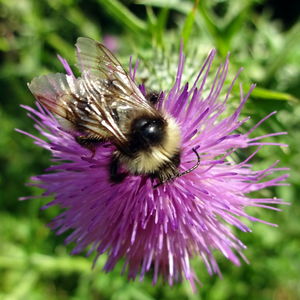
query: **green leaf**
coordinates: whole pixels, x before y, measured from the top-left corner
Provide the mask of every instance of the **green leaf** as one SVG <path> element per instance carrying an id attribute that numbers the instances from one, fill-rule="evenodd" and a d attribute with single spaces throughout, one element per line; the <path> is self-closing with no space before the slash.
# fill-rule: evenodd
<path id="1" fill-rule="evenodd" d="M 182 32 L 183 42 L 184 40 L 184 44 L 186 47 L 194 24 L 195 18 L 196 13 L 199 1 L 200 0 L 195 0 L 194 6 L 193 7 L 187 16 L 183 26 Z"/>
<path id="2" fill-rule="evenodd" d="M 162 8 L 158 16 L 157 21 L 155 28 L 156 28 L 155 32 L 156 36 L 156 41 L 159 46 L 163 46 L 163 40 L 164 32 L 166 25 L 169 12 L 169 9 L 167 8 Z"/>
<path id="3" fill-rule="evenodd" d="M 213 37 L 215 37 L 219 36 L 220 31 L 217 25 L 217 20 L 210 14 L 208 9 L 204 1 L 200 1 L 200 3 L 198 7 L 200 14 L 205 24 L 207 29 Z"/>
<path id="4" fill-rule="evenodd" d="M 188 14 L 191 10 L 193 6 L 191 2 L 178 0 L 139 0 L 135 3 L 147 6 L 159 7 L 164 8 L 172 9 L 179 12 L 186 14 Z"/>
<path id="5" fill-rule="evenodd" d="M 245 4 L 240 6 L 238 11 L 235 12 L 235 15 L 231 16 L 230 21 L 226 23 L 226 24 L 222 29 L 222 38 L 226 39 L 229 46 L 229 44 L 230 40 L 235 36 L 237 35 L 241 28 L 245 23 L 247 18 L 248 15 L 249 17 L 249 11 L 250 5 L 249 3 L 245 3 Z"/>
<path id="6" fill-rule="evenodd" d="M 221 56 L 226 56 L 226 55 L 228 51 L 228 47 L 224 41 L 222 34 L 222 31 L 219 23 L 220 23 L 218 19 L 213 15 L 207 6 L 205 1 L 200 1 L 198 8 L 201 18 L 202 24 L 204 25 L 205 29 L 209 34 L 209 35 L 214 41 L 214 43 L 219 52 L 220 52 Z"/>
<path id="7" fill-rule="evenodd" d="M 72 45 L 67 42 L 60 36 L 55 33 L 50 33 L 52 34 L 47 35 L 46 39 L 47 41 L 57 52 L 58 53 L 64 57 L 68 57 L 68 59 L 72 61 L 72 56 L 70 59 L 70 53 L 73 53 L 74 51 L 73 45 Z"/>
<path id="8" fill-rule="evenodd" d="M 267 67 L 266 73 L 267 73 L 266 77 L 265 84 L 267 84 L 271 81 L 274 76 L 275 73 L 286 64 L 286 60 L 288 56 L 292 53 L 296 51 L 298 51 L 300 42 L 300 22 L 297 23 L 292 27 L 286 36 L 285 40 L 283 44 L 283 47 L 274 55 L 272 60 L 270 60 L 270 64 Z"/>
<path id="9" fill-rule="evenodd" d="M 86 36 L 99 40 L 101 39 L 101 30 L 100 30 L 98 25 L 89 20 L 83 13 L 82 11 L 74 7 L 69 7 L 66 13 L 66 18 L 71 21 L 74 25 L 76 25 L 80 27 L 80 32 L 85 36 Z"/>
<path id="10" fill-rule="evenodd" d="M 22 275 L 22 279 L 20 278 L 21 279 L 18 284 L 16 284 L 14 289 L 6 299 L 12 299 L 10 300 L 17 299 L 27 299 L 25 298 L 30 297 L 30 293 L 33 289 L 38 279 L 38 274 L 37 274 L 33 271 L 29 271 Z"/>
<path id="11" fill-rule="evenodd" d="M 111 1 L 103 0 L 97 0 L 98 3 L 105 8 L 106 11 L 113 17 L 129 29 L 136 33 L 145 33 L 147 30 L 147 24 L 143 21 L 137 17 L 125 6 L 118 1 L 116 0 L 109 0 Z"/>
<path id="12" fill-rule="evenodd" d="M 297 98 L 290 94 L 276 91 L 266 89 L 258 87 L 257 87 L 252 91 L 251 95 L 255 97 L 267 100 L 272 100 L 289 101 L 297 103 L 299 103 L 300 99 Z"/>

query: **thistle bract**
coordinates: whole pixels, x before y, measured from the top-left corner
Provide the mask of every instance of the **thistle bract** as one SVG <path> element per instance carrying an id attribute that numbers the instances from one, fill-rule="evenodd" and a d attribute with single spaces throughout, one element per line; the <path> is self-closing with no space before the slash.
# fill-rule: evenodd
<path id="1" fill-rule="evenodd" d="M 225 94 L 223 88 L 228 70 L 229 59 L 219 68 L 213 77 L 210 71 L 215 54 L 214 49 L 209 55 L 194 82 L 190 84 L 181 83 L 184 65 L 184 57 L 181 50 L 179 57 L 178 70 L 172 88 L 163 92 L 157 108 L 166 111 L 176 119 L 181 131 L 181 163 L 179 168 L 182 172 L 194 165 L 196 158 L 192 149 L 196 149 L 200 156 L 200 166 L 192 172 L 153 189 L 153 180 L 144 176 L 127 176 L 123 182 L 116 184 L 110 183 L 108 167 L 115 146 L 107 142 L 100 145 L 93 156 L 89 150 L 80 146 L 75 140 L 72 134 L 62 129 L 56 118 L 38 103 L 36 109 L 24 106 L 36 123 L 35 127 L 46 139 L 41 139 L 25 133 L 34 139 L 37 145 L 50 151 L 55 164 L 47 169 L 44 174 L 32 178 L 32 184 L 45 190 L 42 196 L 54 195 L 54 200 L 43 207 L 48 208 L 56 204 L 64 210 L 51 222 L 50 227 L 58 234 L 69 233 L 65 243 L 75 243 L 73 253 L 80 253 L 88 249 L 88 253 L 97 252 L 96 258 L 103 253 L 107 253 L 107 259 L 104 270 L 111 271 L 119 261 L 123 261 L 123 268 L 130 278 L 138 276 L 142 279 L 148 271 L 153 270 L 153 278 L 154 284 L 160 275 L 171 284 L 185 277 L 194 288 L 196 276 L 190 265 L 190 258 L 199 256 L 204 262 L 209 273 L 220 273 L 213 251 L 218 250 L 229 260 L 238 266 L 245 246 L 232 232 L 233 226 L 244 232 L 251 231 L 240 219 L 240 217 L 269 224 L 246 213 L 245 208 L 253 206 L 275 209 L 272 205 L 283 203 L 279 198 L 249 198 L 248 193 L 272 186 L 281 185 L 286 178 L 287 174 L 266 178 L 272 173 L 284 170 L 276 167 L 277 162 L 265 170 L 254 171 L 250 162 L 261 146 L 269 145 L 286 145 L 264 142 L 264 138 L 285 133 L 280 132 L 258 137 L 251 137 L 254 129 L 274 113 L 269 115 L 246 133 L 237 133 L 237 129 L 249 119 L 240 119 L 240 113 L 254 86 L 244 95 L 241 88 L 239 106 L 232 114 L 224 113 L 235 79 Z M 234 162 L 232 155 L 238 148 L 253 148 L 252 154 L 244 161 Z M 69 76 L 74 76 L 66 61 L 60 58 Z M 130 68 L 130 74 L 133 79 L 137 68 Z M 143 93 L 152 87 L 140 86 Z M 208 88 L 207 77 L 213 78 Z"/>

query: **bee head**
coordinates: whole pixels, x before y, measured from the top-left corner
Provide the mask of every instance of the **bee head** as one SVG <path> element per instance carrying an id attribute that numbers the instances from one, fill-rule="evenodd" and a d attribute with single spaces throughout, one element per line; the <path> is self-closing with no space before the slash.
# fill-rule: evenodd
<path id="1" fill-rule="evenodd" d="M 131 136 L 131 143 L 135 150 L 139 150 L 148 148 L 150 146 L 154 146 L 160 144 L 164 138 L 166 122 L 163 118 L 158 118 L 140 117 L 133 121 L 132 125 Z"/>

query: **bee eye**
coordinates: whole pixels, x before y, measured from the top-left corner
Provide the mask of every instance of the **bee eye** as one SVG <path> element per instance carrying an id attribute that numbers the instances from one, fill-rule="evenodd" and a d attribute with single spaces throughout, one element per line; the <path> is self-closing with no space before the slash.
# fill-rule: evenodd
<path id="1" fill-rule="evenodd" d="M 165 125 L 163 120 L 159 119 L 152 119 L 140 118 L 142 119 L 138 119 L 134 124 L 133 127 L 135 134 L 135 138 L 139 140 L 142 144 L 150 145 L 154 145 L 161 142 L 164 132 L 164 127 Z"/>

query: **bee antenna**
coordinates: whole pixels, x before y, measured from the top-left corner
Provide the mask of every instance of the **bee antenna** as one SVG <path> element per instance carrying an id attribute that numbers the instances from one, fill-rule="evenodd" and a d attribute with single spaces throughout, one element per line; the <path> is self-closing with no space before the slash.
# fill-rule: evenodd
<path id="1" fill-rule="evenodd" d="M 200 164 L 200 156 L 197 151 L 196 148 L 192 148 L 192 151 L 196 154 L 197 158 L 197 162 L 194 166 L 187 170 L 186 170 L 171 178 L 161 182 L 153 186 L 153 188 L 156 188 L 161 185 L 176 178 L 183 176 L 195 170 Z"/>

